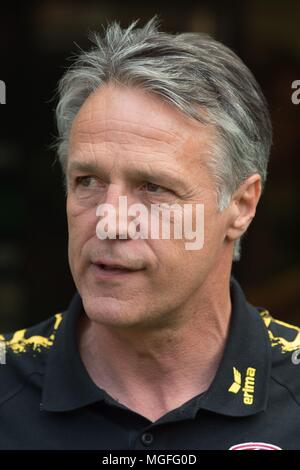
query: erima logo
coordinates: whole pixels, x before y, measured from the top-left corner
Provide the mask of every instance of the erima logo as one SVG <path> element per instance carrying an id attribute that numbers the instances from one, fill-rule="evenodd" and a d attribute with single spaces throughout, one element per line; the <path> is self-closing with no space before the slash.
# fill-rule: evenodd
<path id="1" fill-rule="evenodd" d="M 256 369 L 249 367 L 246 371 L 246 375 L 243 388 L 242 387 L 242 377 L 240 372 L 233 366 L 233 376 L 234 380 L 231 386 L 229 387 L 228 392 L 236 394 L 242 389 L 243 395 L 243 403 L 246 405 L 252 405 L 254 401 L 255 379 Z"/>

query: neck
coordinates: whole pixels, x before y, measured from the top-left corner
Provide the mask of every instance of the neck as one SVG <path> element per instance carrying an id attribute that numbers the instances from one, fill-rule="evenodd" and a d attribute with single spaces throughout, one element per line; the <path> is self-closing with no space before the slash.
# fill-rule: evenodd
<path id="1" fill-rule="evenodd" d="M 228 333 L 231 311 L 229 284 L 230 274 L 223 273 L 214 279 L 210 276 L 207 277 L 194 299 L 190 299 L 189 305 L 182 308 L 180 312 L 174 312 L 174 316 L 177 320 L 174 325 L 149 329 L 143 328 L 118 329 L 91 321 L 84 314 L 79 324 L 79 349 L 84 364 L 93 381 L 114 398 L 135 411 L 153 421 L 172 409 L 176 408 L 195 396 L 207 390 L 215 375 L 223 353 Z"/>

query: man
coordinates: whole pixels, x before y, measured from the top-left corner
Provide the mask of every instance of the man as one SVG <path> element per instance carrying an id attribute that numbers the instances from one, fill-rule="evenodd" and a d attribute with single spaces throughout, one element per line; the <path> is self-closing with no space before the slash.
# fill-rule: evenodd
<path id="1" fill-rule="evenodd" d="M 262 92 L 251 73 L 236 55 L 225 46 L 202 34 L 168 34 L 159 32 L 155 17 L 140 29 L 134 23 L 123 31 L 116 22 L 108 26 L 103 35 L 93 34 L 93 48 L 80 54 L 59 84 L 59 100 L 56 112 L 59 135 L 57 146 L 66 186 L 70 267 L 77 289 L 68 309 L 33 327 L 1 336 L 6 348 L 6 364 L 1 365 L 0 406 L 1 412 L 0 445 L 2 449 L 284 449 L 300 448 L 300 381 L 297 375 L 300 330 L 273 319 L 267 310 L 248 304 L 238 283 L 231 275 L 232 261 L 240 258 L 240 241 L 254 217 L 265 181 L 271 141 L 270 119 Z M 202 232 L 203 242 L 197 248 L 186 245 L 191 234 L 151 237 L 148 215 L 153 206 L 157 209 L 150 221 L 153 225 L 161 221 L 163 228 L 178 229 L 178 214 L 189 215 L 193 234 Z M 131 211 L 137 204 L 145 218 L 134 217 Z M 126 202 L 127 212 L 121 210 L 120 202 Z"/>

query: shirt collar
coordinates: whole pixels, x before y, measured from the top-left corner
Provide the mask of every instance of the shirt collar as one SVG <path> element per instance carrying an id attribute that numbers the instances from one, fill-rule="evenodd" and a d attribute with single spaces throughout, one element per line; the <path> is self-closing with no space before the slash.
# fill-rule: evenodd
<path id="1" fill-rule="evenodd" d="M 239 284 L 232 275 L 230 283 L 230 290 L 232 306 L 232 312 L 229 333 L 223 356 L 215 377 L 207 392 L 202 396 L 199 404 L 201 408 L 228 416 L 245 416 L 255 414 L 266 409 L 267 404 L 271 369 L 271 349 L 267 330 L 259 313 L 262 308 L 256 308 L 248 303 Z"/>
<path id="2" fill-rule="evenodd" d="M 230 285 L 230 291 L 232 306 L 232 312 L 229 333 L 223 356 L 215 377 L 207 392 L 201 395 L 198 400 L 199 408 L 230 416 L 246 416 L 256 413 L 265 409 L 267 402 L 270 370 L 271 364 L 271 350 L 266 329 L 260 317 L 258 310 L 247 302 L 241 288 L 236 280 L 231 276 Z M 91 379 L 82 361 L 79 353 L 76 326 L 80 315 L 85 314 L 80 295 L 75 293 L 57 332 L 55 342 L 48 354 L 42 398 L 42 406 L 44 410 L 55 412 L 70 411 L 103 400 L 109 403 L 113 400 L 104 390 L 99 388 Z"/>
<path id="3" fill-rule="evenodd" d="M 63 313 L 63 318 L 60 326 L 57 332 L 54 344 L 49 352 L 46 364 L 46 370 L 42 398 L 42 408 L 47 411 L 69 411 L 86 406 L 97 401 L 105 399 L 107 395 L 105 391 L 96 386 L 90 377 L 81 359 L 78 346 L 76 326 L 80 315 L 85 314 L 84 312 L 81 297 L 77 291 L 72 299 L 67 311 Z"/>

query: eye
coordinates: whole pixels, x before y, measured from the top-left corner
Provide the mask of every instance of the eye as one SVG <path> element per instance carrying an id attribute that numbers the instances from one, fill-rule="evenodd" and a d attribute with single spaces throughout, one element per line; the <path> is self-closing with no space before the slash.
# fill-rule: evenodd
<path id="1" fill-rule="evenodd" d="M 93 179 L 96 179 L 91 176 L 79 176 L 81 177 L 76 177 L 75 180 L 76 186 L 90 187 L 91 182 Z"/>
<path id="2" fill-rule="evenodd" d="M 154 192 L 159 193 L 168 191 L 167 189 L 154 183 L 148 182 L 144 184 L 144 186 L 146 189 L 146 190 L 150 192 Z"/>

